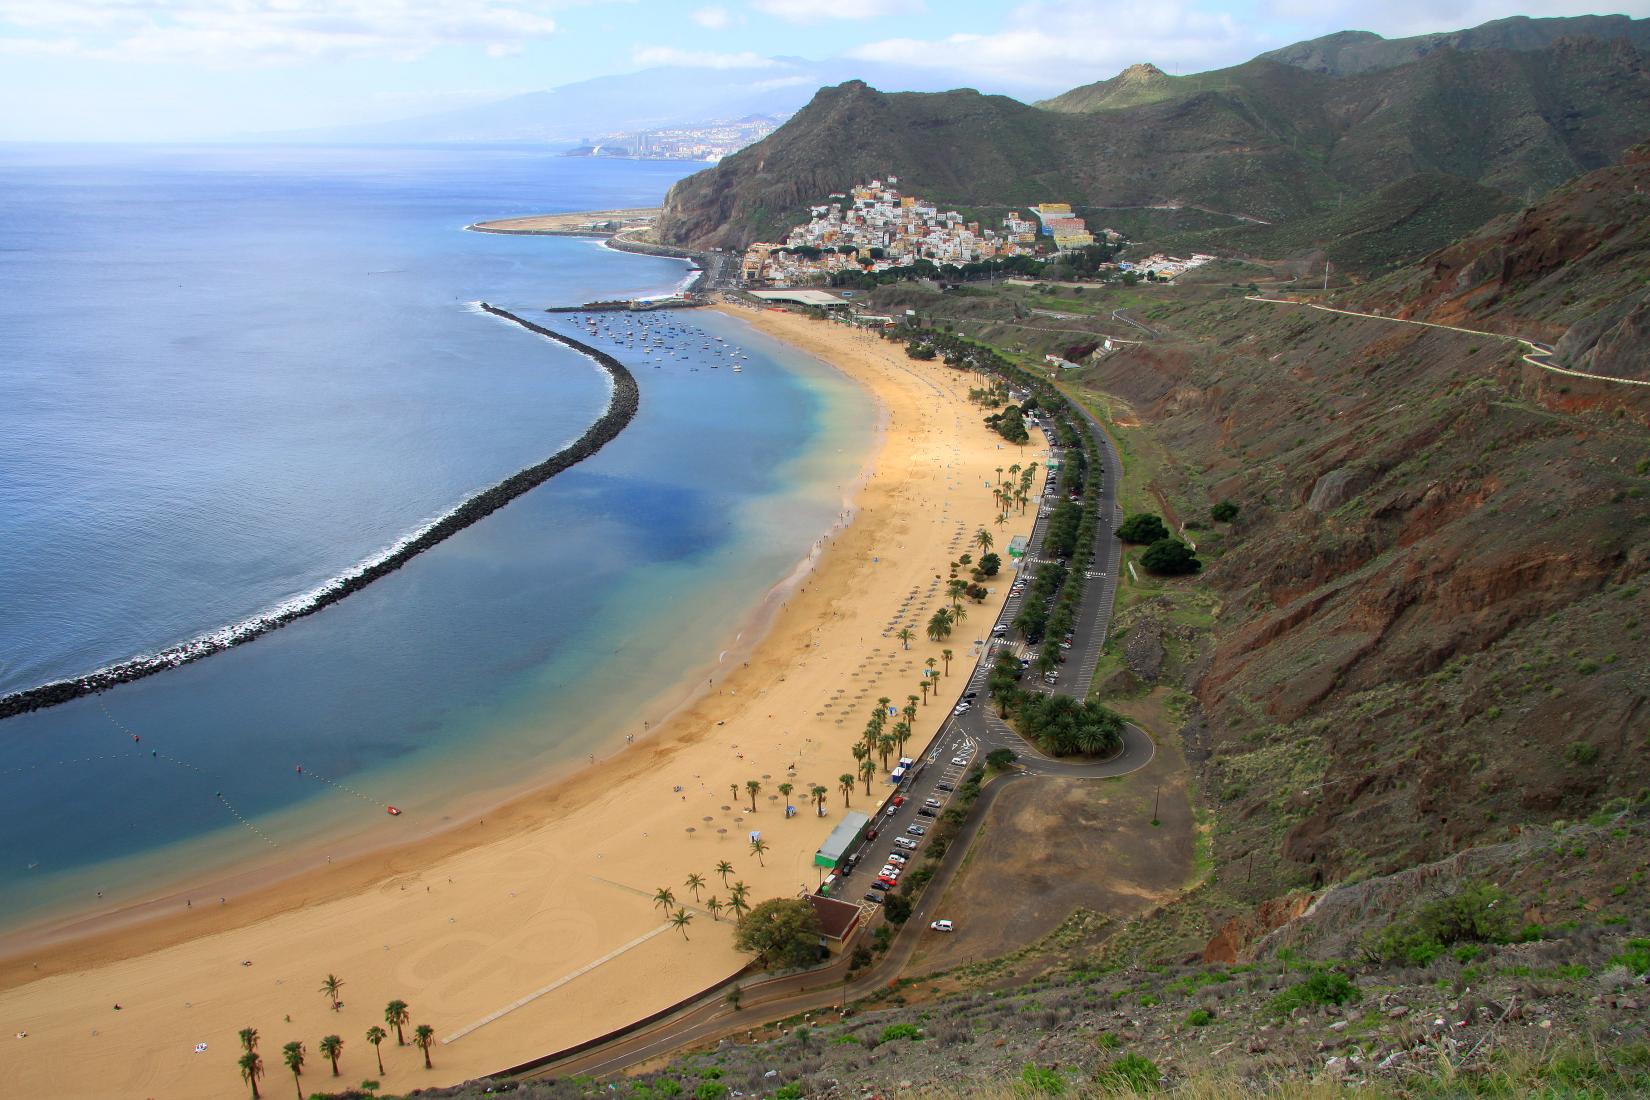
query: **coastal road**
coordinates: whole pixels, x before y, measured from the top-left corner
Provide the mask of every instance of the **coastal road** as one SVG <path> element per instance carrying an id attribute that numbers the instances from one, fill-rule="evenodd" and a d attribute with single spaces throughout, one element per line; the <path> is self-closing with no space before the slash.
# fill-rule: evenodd
<path id="1" fill-rule="evenodd" d="M 835 1008 L 880 990 L 899 977 L 929 929 L 930 907 L 939 905 L 1003 789 L 1047 777 L 1099 779 L 1126 775 L 1149 764 L 1156 750 L 1149 736 L 1132 724 L 1125 726 L 1122 749 L 1108 760 L 1067 760 L 1048 757 L 993 714 L 982 692 L 992 653 L 990 628 L 974 647 L 978 660 L 950 706 L 977 692 L 976 706 L 945 720 L 902 788 L 907 800 L 892 814 L 875 819 L 876 834 L 858 848 L 855 868 L 839 878 L 835 896 L 852 900 L 865 893 L 883 861 L 881 857 L 912 824 L 933 822 L 919 813 L 930 798 L 945 805 L 966 772 L 996 748 L 1009 748 L 1019 756 L 1019 767 L 985 785 L 964 824 L 885 955 L 850 980 L 846 956 L 817 969 L 753 981 L 739 987 L 740 1008 L 730 1005 L 725 986 L 663 1019 L 580 1053 L 548 1062 L 520 1076 L 529 1077 L 605 1076 L 623 1071 L 682 1048 L 804 1014 Z M 1123 472 L 1116 449 L 1096 418 L 1072 399 L 1100 454 L 1099 520 L 1071 654 L 1051 691 L 1081 699 L 1089 693 L 1095 664 L 1109 634 L 1122 548 L 1114 533 L 1121 518 L 1115 494 Z M 1048 521 L 1041 504 L 1021 569 L 1035 568 Z M 994 624 L 1007 626 L 1018 613 L 1021 596 L 1011 596 Z"/>

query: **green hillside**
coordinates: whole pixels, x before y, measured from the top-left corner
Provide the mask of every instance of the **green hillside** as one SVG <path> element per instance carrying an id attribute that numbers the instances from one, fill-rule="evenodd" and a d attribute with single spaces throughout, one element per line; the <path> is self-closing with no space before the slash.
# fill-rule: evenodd
<path id="1" fill-rule="evenodd" d="M 897 175 L 905 189 L 955 207 L 1010 207 L 1048 199 L 1086 207 L 1190 205 L 1279 223 L 1325 211 L 1353 195 L 1372 194 L 1415 175 L 1448 175 L 1519 198 L 1613 162 L 1650 129 L 1650 68 L 1644 55 L 1623 41 L 1578 40 L 1528 52 L 1441 50 L 1405 66 L 1340 78 L 1265 59 L 1190 78 L 1139 69 L 1035 107 L 970 91 L 886 94 L 857 81 L 821 90 L 812 102 L 769 138 L 674 186 L 666 200 L 660 228 L 666 242 L 693 247 L 743 246 L 805 220 L 807 206 L 870 178 Z"/>

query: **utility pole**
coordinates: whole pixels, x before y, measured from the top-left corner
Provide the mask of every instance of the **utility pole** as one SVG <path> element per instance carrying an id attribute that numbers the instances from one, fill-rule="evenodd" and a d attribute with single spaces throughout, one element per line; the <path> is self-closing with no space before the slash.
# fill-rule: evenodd
<path id="1" fill-rule="evenodd" d="M 1158 813 L 1161 787 L 1159 783 L 1155 789 L 1154 794 L 1154 809 L 1151 823 L 1154 827 L 1160 824 Z"/>
<path id="2" fill-rule="evenodd" d="M 1330 263 L 1326 260 L 1324 269 L 1323 290 L 1326 294 L 1327 288 L 1327 280 L 1329 276 L 1330 268 Z"/>

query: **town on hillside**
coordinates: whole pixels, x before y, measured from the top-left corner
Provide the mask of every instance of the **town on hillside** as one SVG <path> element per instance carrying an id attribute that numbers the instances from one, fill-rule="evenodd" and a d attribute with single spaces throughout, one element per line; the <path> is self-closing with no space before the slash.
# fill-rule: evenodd
<path id="1" fill-rule="evenodd" d="M 845 285 L 858 278 L 911 269 L 918 274 L 938 274 L 940 268 L 980 265 L 1014 274 L 1040 275 L 1045 263 L 1078 257 L 1084 270 L 1097 274 L 1133 271 L 1137 276 L 1168 280 L 1213 258 L 1199 254 L 1186 259 L 1157 255 L 1136 262 L 1113 261 L 1123 237 L 1108 227 L 1094 234 L 1068 203 L 1048 202 L 1029 207 L 1025 216 L 1013 209 L 994 228 L 899 189 L 896 175 L 837 193 L 810 209 L 810 221 L 792 228 L 783 242 L 757 242 L 746 248 L 739 272 L 745 286 Z"/>

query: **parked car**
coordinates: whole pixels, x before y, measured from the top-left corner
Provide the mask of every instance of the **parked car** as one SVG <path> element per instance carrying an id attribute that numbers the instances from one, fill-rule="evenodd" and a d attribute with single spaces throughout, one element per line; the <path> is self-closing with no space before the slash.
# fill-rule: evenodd
<path id="1" fill-rule="evenodd" d="M 970 701 L 978 697 L 978 691 L 970 691 L 965 694 L 964 699 Z"/>
<path id="2" fill-rule="evenodd" d="M 951 759 L 951 764 L 955 766 L 965 766 L 969 763 L 969 758 L 965 756 L 958 756 Z"/>
<path id="3" fill-rule="evenodd" d="M 895 795 L 892 800 L 892 803 L 895 807 L 902 806 L 906 800 L 905 795 Z"/>
<path id="4" fill-rule="evenodd" d="M 925 836 L 926 832 L 926 827 L 918 824 L 913 824 L 907 827 L 906 831 L 909 835 L 920 837 Z"/>
<path id="5" fill-rule="evenodd" d="M 943 783 L 936 783 L 935 790 L 946 793 L 950 793 L 954 792 L 954 788 L 951 784 Z"/>
<path id="6" fill-rule="evenodd" d="M 954 926 L 952 921 L 944 919 L 931 922 L 931 929 L 938 932 L 949 933 L 954 931 Z"/>
<path id="7" fill-rule="evenodd" d="M 1044 683 L 1051 686 L 1057 684 L 1057 675 L 1052 671 L 1044 675 Z"/>
<path id="8" fill-rule="evenodd" d="M 924 807 L 917 811 L 918 815 L 928 818 L 933 818 L 937 817 L 937 810 L 928 807 Z"/>
<path id="9" fill-rule="evenodd" d="M 883 866 L 879 874 L 895 878 L 898 876 L 898 869 L 892 865 L 888 864 Z"/>
<path id="10" fill-rule="evenodd" d="M 881 882 L 879 881 L 874 881 L 869 884 L 869 889 L 873 891 L 886 891 L 889 887 Z"/>
<path id="11" fill-rule="evenodd" d="M 892 817 L 898 812 L 899 806 L 891 804 L 885 809 L 885 816 Z"/>
<path id="12" fill-rule="evenodd" d="M 908 862 L 907 857 L 899 852 L 895 851 L 889 853 L 887 858 L 890 863 L 902 866 Z"/>
<path id="13" fill-rule="evenodd" d="M 972 704 L 967 701 L 957 703 L 953 710 L 953 715 L 962 715 L 971 708 Z"/>
<path id="14" fill-rule="evenodd" d="M 942 806 L 942 802 L 939 799 L 931 797 L 925 800 L 925 805 L 931 807 L 938 807 Z"/>
<path id="15" fill-rule="evenodd" d="M 891 889 L 897 885 L 897 880 L 890 876 L 879 876 L 876 882 L 886 889 Z"/>
<path id="16" fill-rule="evenodd" d="M 872 891 L 864 895 L 865 900 L 874 904 L 882 904 L 884 898 L 882 894 Z"/>
<path id="17" fill-rule="evenodd" d="M 908 851 L 914 850 L 918 848 L 918 843 L 904 837 L 897 837 L 892 839 L 895 845 Z"/>

